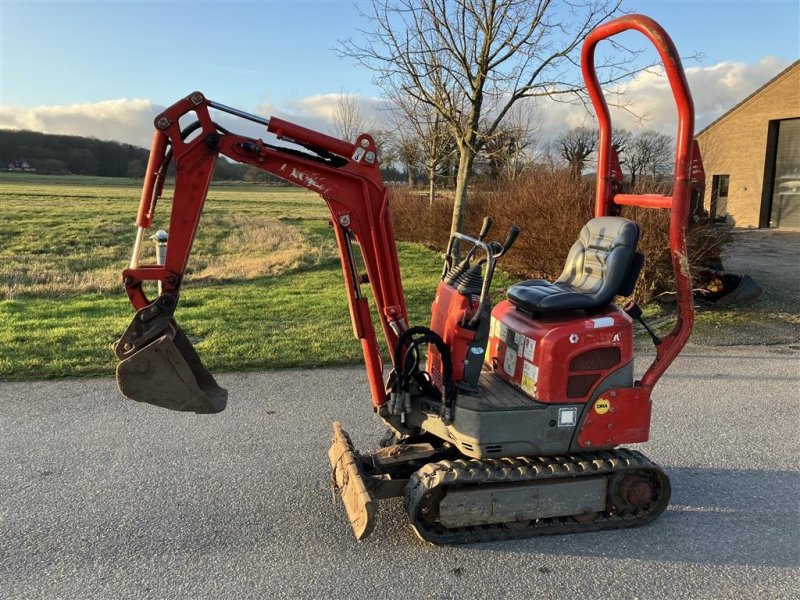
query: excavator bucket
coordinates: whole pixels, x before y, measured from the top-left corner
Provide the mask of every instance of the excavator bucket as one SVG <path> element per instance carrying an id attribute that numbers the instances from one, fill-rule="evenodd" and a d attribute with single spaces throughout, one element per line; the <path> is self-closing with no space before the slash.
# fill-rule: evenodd
<path id="1" fill-rule="evenodd" d="M 333 422 L 333 441 L 328 453 L 332 469 L 333 486 L 340 494 L 353 531 L 357 540 L 362 540 L 370 534 L 374 526 L 376 510 L 376 504 L 372 495 L 367 488 L 363 477 L 358 465 L 350 438 L 343 429 L 340 422 Z"/>
<path id="2" fill-rule="evenodd" d="M 157 302 L 139 311 L 121 339 L 115 344 L 114 349 L 121 361 L 117 367 L 116 378 L 120 391 L 130 399 L 177 411 L 194 412 L 200 414 L 216 413 L 225 409 L 227 401 L 227 390 L 219 386 L 204 365 L 189 339 L 171 318 L 171 309 L 158 306 Z"/>

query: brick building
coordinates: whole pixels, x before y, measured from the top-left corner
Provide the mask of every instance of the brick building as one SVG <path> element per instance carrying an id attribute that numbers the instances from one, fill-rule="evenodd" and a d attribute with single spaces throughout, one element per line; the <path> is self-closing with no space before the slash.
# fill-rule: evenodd
<path id="1" fill-rule="evenodd" d="M 714 219 L 731 221 L 738 227 L 768 227 L 800 230 L 800 60 L 798 60 L 696 135 L 702 153 L 707 181 L 704 204 Z"/>

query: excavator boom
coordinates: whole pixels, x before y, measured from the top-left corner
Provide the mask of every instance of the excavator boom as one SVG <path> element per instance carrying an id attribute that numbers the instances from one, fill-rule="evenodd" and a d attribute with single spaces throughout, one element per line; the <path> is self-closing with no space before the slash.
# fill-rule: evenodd
<path id="1" fill-rule="evenodd" d="M 274 117 L 268 120 L 213 102 L 197 91 L 168 108 L 154 120 L 156 127 L 136 222 L 138 228 L 130 265 L 123 273 L 126 292 L 138 314 L 114 349 L 121 362 L 117 371 L 118 387 L 130 398 L 168 408 L 202 413 L 217 412 L 225 408 L 226 391 L 218 386 L 173 318 L 215 163 L 220 155 L 262 170 L 294 184 L 318 193 L 329 207 L 344 277 L 354 334 L 362 343 L 374 408 L 387 401 L 382 379 L 383 367 L 367 299 L 362 290 L 362 282 L 369 280 L 381 330 L 390 348 L 394 348 L 399 334 L 407 328 L 407 318 L 387 193 L 381 177 L 375 142 L 367 133 L 359 136 L 354 145 Z M 152 226 L 170 163 L 175 163 L 176 171 L 169 225 L 169 245 L 163 265 L 140 263 L 141 245 L 146 230 Z M 273 137 L 272 143 L 231 133 L 211 119 L 212 109 L 264 124 Z M 160 294 L 155 300 L 147 297 L 142 284 L 149 281 L 158 282 Z M 359 252 L 366 271 L 365 277 L 357 271 Z M 181 129 L 178 123 L 195 117 L 189 126 Z"/>

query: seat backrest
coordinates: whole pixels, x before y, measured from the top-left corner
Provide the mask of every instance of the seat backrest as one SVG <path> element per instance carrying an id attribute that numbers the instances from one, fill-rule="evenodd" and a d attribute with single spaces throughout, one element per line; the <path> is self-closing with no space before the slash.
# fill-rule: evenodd
<path id="1" fill-rule="evenodd" d="M 636 251 L 639 235 L 639 228 L 636 222 L 619 217 L 606 217 L 593 218 L 582 229 L 578 239 L 573 245 L 568 255 L 564 269 L 555 283 L 561 287 L 568 287 L 579 293 L 595 297 L 598 302 L 611 302 L 616 295 L 627 295 L 631 293 L 642 264 L 642 255 Z"/>

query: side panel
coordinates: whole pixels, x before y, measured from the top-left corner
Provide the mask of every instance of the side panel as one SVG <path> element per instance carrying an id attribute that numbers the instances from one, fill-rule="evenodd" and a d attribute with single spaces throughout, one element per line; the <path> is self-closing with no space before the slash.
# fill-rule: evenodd
<path id="1" fill-rule="evenodd" d="M 608 390 L 600 395 L 585 411 L 578 433 L 576 450 L 586 450 L 647 441 L 649 437 L 652 404 L 649 389 L 641 387 Z"/>
<path id="2" fill-rule="evenodd" d="M 632 321 L 625 312 L 613 305 L 593 315 L 577 313 L 534 319 L 516 309 L 506 300 L 496 306 L 492 313 L 492 325 L 486 361 L 498 376 L 539 401 L 546 403 L 565 403 L 586 402 L 597 388 L 599 383 L 610 374 L 633 360 L 633 334 Z"/>
<path id="3" fill-rule="evenodd" d="M 431 329 L 441 336 L 444 342 L 450 347 L 453 366 L 453 381 L 457 383 L 464 379 L 468 352 L 477 332 L 460 326 L 460 324 L 470 319 L 477 307 L 479 298 L 475 296 L 463 296 L 452 286 L 440 281 L 435 299 L 432 305 Z M 431 346 L 428 353 L 427 368 L 437 386 L 441 389 L 442 381 L 442 373 L 441 358 L 435 348 Z"/>

